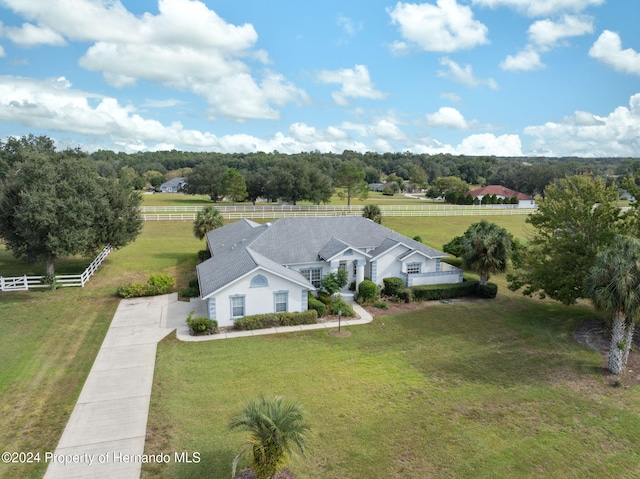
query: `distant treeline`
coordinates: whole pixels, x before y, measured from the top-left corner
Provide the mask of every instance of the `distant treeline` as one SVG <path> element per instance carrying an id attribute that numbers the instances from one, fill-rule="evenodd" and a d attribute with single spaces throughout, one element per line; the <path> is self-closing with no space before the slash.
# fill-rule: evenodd
<path id="1" fill-rule="evenodd" d="M 546 185 L 555 179 L 574 174 L 587 173 L 610 178 L 637 172 L 640 167 L 640 158 L 586 158 L 566 157 L 562 158 L 528 157 L 462 156 L 447 154 L 382 153 L 345 151 L 341 154 L 312 152 L 295 154 L 271 153 L 239 153 L 235 154 L 186 152 L 176 150 L 127 154 L 101 150 L 90 155 L 104 176 L 118 176 L 121 167 L 132 167 L 140 176 L 149 171 L 157 171 L 164 174 L 169 171 L 192 168 L 205 163 L 211 163 L 229 168 L 235 168 L 245 176 L 249 173 L 267 176 L 274 167 L 299 163 L 304 163 L 315 168 L 330 178 L 334 178 L 336 170 L 345 162 L 354 162 L 363 168 L 368 183 L 378 183 L 385 177 L 392 174 L 415 184 L 429 184 L 439 177 L 456 176 L 470 184 L 499 184 L 530 195 L 540 194 Z"/>
<path id="2" fill-rule="evenodd" d="M 127 154 L 102 149 L 90 154 L 77 150 L 56 151 L 52 140 L 45 136 L 26 135 L 20 138 L 10 138 L 0 142 L 0 182 L 23 155 L 69 155 L 86 156 L 94 162 L 101 176 L 121 178 L 143 188 L 147 182 L 156 188 L 169 177 L 189 176 L 194 184 L 197 177 L 205 179 L 224 175 L 225 171 L 232 168 L 238 171 L 245 180 L 249 199 L 260 197 L 291 197 L 294 202 L 299 191 L 308 191 L 308 199 L 315 202 L 326 201 L 336 183 L 336 174 L 344 164 L 354 164 L 363 172 L 366 183 L 379 183 L 389 179 L 400 182 L 404 180 L 419 186 L 431 185 L 437 178 L 456 177 L 470 184 L 498 184 L 529 195 L 540 194 L 549 183 L 556 179 L 575 174 L 588 173 L 606 178 L 610 184 L 626 174 L 635 174 L 640 168 L 640 158 L 575 158 L 469 156 L 445 154 L 383 153 L 362 153 L 346 150 L 340 154 L 313 152 L 287 154 L 276 152 L 238 153 L 232 154 L 180 151 L 176 150 Z"/>

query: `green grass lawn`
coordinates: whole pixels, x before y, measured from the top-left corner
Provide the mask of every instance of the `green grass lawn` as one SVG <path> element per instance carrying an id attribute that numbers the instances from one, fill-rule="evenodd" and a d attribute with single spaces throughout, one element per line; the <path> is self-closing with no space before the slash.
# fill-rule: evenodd
<path id="1" fill-rule="evenodd" d="M 148 436 L 147 452 L 201 451 L 201 464 L 171 465 L 164 469 L 145 468 L 146 477 L 229 477 L 231 461 L 242 443 L 242 434 L 226 432 L 226 424 L 245 399 L 263 393 L 283 394 L 302 403 L 314 428 L 308 460 L 292 465 L 299 478 L 382 477 L 610 477 L 631 468 L 626 477 L 638 476 L 639 391 L 607 388 L 598 373 L 599 357 L 575 344 L 569 334 L 580 319 L 594 315 L 588 308 L 571 308 L 529 300 L 503 290 L 504 274 L 494 278 L 501 286 L 499 301 L 440 305 L 399 316 L 378 318 L 372 325 L 352 328 L 352 337 L 339 339 L 320 332 L 191 344 L 168 340 L 160 344 Z M 178 288 L 185 285 L 195 266 L 195 252 L 205 246 L 192 235 L 192 222 L 147 222 L 138 241 L 112 254 L 86 287 L 0 294 L 0 443 L 2 451 L 54 451 L 117 306 L 116 286 L 124 281 L 143 280 L 156 271 L 176 276 Z M 456 217 L 448 218 L 387 218 L 384 224 L 410 236 L 421 234 L 425 243 L 438 247 L 481 218 Z M 0 246 L 0 275 L 41 273 L 43 266 L 19 263 Z M 46 465 L 0 466 L 0 478 L 42 478 Z M 525 236 L 524 217 L 489 217 L 519 236 Z M 58 273 L 81 272 L 91 259 L 75 258 L 58 263 Z"/>
<path id="2" fill-rule="evenodd" d="M 199 451 L 201 463 L 144 466 L 144 477 L 229 477 L 233 458 L 242 448 L 243 434 L 226 430 L 230 417 L 241 408 L 244 400 L 263 393 L 283 395 L 304 405 L 313 430 L 307 459 L 293 463 L 291 468 L 297 478 L 515 478 L 582 478 L 637 477 L 640 473 L 640 450 L 636 447 L 640 424 L 640 389 L 624 390 L 605 386 L 598 371 L 600 356 L 577 345 L 570 335 L 580 320 L 594 316 L 589 308 L 568 308 L 507 295 L 495 301 L 430 306 L 402 315 L 378 317 L 372 324 L 350 328 L 352 336 L 340 339 L 321 331 L 198 343 L 183 343 L 167 338 L 159 346 L 146 449 L 147 454 L 176 451 Z"/>
<path id="3" fill-rule="evenodd" d="M 144 194 L 143 199 L 142 206 L 204 206 L 208 205 L 229 206 L 233 204 L 229 201 L 222 201 L 214 204 L 208 196 L 204 195 L 188 195 L 180 193 L 157 193 L 155 194 Z M 352 198 L 351 205 L 382 204 L 403 205 L 430 204 L 439 204 L 430 200 L 426 201 L 408 197 L 404 195 L 398 194 L 391 196 L 386 196 L 378 192 L 370 192 L 368 198 L 364 200 L 360 200 L 356 198 Z M 334 195 L 328 205 L 347 205 L 347 199 Z M 313 203 L 306 201 L 300 201 L 297 205 L 310 205 Z M 252 205 L 252 202 L 239 202 L 235 205 Z M 258 203 L 258 205 L 265 205 L 270 203 Z M 271 203 L 270 204 L 275 205 L 278 203 Z"/>
<path id="4" fill-rule="evenodd" d="M 194 239 L 191 222 L 148 222 L 136 242 L 111 254 L 85 288 L 63 288 L 55 291 L 41 290 L 0 293 L 0 451 L 53 451 L 56 446 L 112 319 L 119 301 L 115 294 L 116 286 L 124 281 L 145 280 L 152 272 L 163 272 L 176 277 L 178 287 L 184 287 L 196 264 L 195 252 L 204 247 L 204 242 Z M 0 275 L 43 274 L 44 264 L 25 264 L 18 261 L 0 246 Z M 0 478 L 37 478 L 43 476 L 46 465 L 8 465 L 0 463 Z M 80 273 L 92 259 L 74 258 L 57 263 L 57 273 Z"/>
<path id="5" fill-rule="evenodd" d="M 443 245 L 450 241 L 453 237 L 462 235 L 471 224 L 476 223 L 484 219 L 502 226 L 519 239 L 527 241 L 532 231 L 531 225 L 526 224 L 527 215 L 516 215 L 512 216 L 494 216 L 478 217 L 462 216 L 440 217 L 383 217 L 383 225 L 399 232 L 411 238 L 417 235 L 422 237 L 422 242 L 441 251 Z"/>

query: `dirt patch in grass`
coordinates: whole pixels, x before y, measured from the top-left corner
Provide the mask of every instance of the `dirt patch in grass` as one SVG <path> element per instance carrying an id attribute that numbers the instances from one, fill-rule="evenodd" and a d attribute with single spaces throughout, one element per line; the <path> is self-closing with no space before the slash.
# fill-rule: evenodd
<path id="1" fill-rule="evenodd" d="M 392 302 L 390 301 L 386 302 L 388 309 L 382 309 L 371 306 L 366 306 L 365 309 L 374 316 L 389 315 L 401 314 L 425 308 L 430 306 L 462 303 L 479 302 L 493 301 L 495 300 L 490 300 L 478 298 L 458 298 L 439 301 L 417 301 L 408 303 L 400 302 Z"/>
<path id="2" fill-rule="evenodd" d="M 637 329 L 634 335 L 634 344 L 626 365 L 620 375 L 614 375 L 608 370 L 608 366 L 610 342 L 610 329 L 603 320 L 594 318 L 582 322 L 574 334 L 576 341 L 586 347 L 600 353 L 601 359 L 600 371 L 606 383 L 612 386 L 628 388 L 640 384 L 640 340 Z"/>
<path id="3" fill-rule="evenodd" d="M 296 479 L 293 475 L 289 470 L 285 468 L 278 472 L 274 477 L 274 479 Z M 255 475 L 252 469 L 246 469 L 242 471 L 235 479 L 255 479 Z"/>

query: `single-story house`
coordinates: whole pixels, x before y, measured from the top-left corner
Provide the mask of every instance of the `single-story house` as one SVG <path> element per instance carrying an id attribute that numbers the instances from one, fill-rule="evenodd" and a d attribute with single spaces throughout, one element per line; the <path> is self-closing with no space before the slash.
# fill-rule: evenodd
<path id="1" fill-rule="evenodd" d="M 463 280 L 462 271 L 441 261 L 445 254 L 362 217 L 316 217 L 311 218 L 283 218 L 272 223 L 260 224 L 244 219 L 209 232 L 206 237 L 207 245 L 212 257 L 197 266 L 201 297 L 208 304 L 209 318 L 217 320 L 220 326 L 232 326 L 235 319 L 248 315 L 285 311 L 297 312 L 308 310 L 307 294 L 317 290 L 323 277 L 341 268 L 347 270 L 349 283 L 354 282 L 358 286 L 366 277 L 381 286 L 385 277 L 402 277 L 407 286 L 431 284 L 457 283 Z"/>
<path id="2" fill-rule="evenodd" d="M 185 177 L 176 177 L 162 184 L 160 188 L 161 192 L 165 193 L 169 192 L 170 193 L 176 193 L 182 190 L 186 184 Z"/>
<path id="3" fill-rule="evenodd" d="M 517 206 L 520 208 L 536 208 L 535 200 L 532 196 L 524 194 L 500 185 L 490 185 L 471 191 L 470 193 L 473 198 L 478 198 L 482 205 L 482 197 L 490 195 L 494 195 L 498 198 L 506 199 L 509 198 L 517 197 L 519 201 Z"/>

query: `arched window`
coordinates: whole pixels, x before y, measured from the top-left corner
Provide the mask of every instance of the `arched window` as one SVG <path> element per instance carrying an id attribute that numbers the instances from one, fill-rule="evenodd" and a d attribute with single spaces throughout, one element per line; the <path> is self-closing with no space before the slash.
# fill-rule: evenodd
<path id="1" fill-rule="evenodd" d="M 266 277 L 260 274 L 259 274 L 252 278 L 250 285 L 251 288 L 263 287 L 267 287 L 268 285 L 268 281 Z"/>

